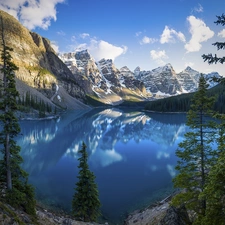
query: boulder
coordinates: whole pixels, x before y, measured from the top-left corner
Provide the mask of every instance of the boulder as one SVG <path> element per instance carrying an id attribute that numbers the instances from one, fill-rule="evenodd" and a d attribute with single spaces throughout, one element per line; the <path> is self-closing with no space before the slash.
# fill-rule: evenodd
<path id="1" fill-rule="evenodd" d="M 167 210 L 165 217 L 160 221 L 160 225 L 187 225 L 191 224 L 187 211 L 184 205 L 179 208 L 177 208 L 173 206 L 170 206 Z"/>

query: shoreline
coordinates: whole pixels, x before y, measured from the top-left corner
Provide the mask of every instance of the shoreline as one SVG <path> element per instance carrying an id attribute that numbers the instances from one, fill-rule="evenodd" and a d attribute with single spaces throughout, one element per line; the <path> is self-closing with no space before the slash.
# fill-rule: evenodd
<path id="1" fill-rule="evenodd" d="M 147 225 L 145 224 L 157 225 L 165 216 L 170 206 L 170 202 L 174 195 L 175 195 L 180 191 L 174 190 L 173 192 L 160 200 L 155 201 L 146 206 L 142 208 L 141 207 L 127 214 L 127 216 L 116 221 L 113 221 L 103 215 L 101 216 L 95 224 L 119 225 Z M 40 214 L 45 213 L 46 215 L 50 215 L 50 218 L 55 217 L 53 218 L 58 218 L 58 220 L 64 219 L 67 218 L 67 219 L 75 221 L 72 217 L 71 213 L 64 210 L 55 206 L 44 203 L 40 200 L 36 200 L 37 202 L 37 211 L 39 211 L 42 213 Z"/>
<path id="2" fill-rule="evenodd" d="M 124 221 L 124 225 L 144 225 L 148 224 L 153 225 L 158 225 L 160 222 L 165 216 L 170 206 L 170 202 L 173 197 L 174 196 L 180 191 L 175 191 L 160 201 L 153 203 L 143 209 L 136 210 L 128 215 L 128 216 Z"/>

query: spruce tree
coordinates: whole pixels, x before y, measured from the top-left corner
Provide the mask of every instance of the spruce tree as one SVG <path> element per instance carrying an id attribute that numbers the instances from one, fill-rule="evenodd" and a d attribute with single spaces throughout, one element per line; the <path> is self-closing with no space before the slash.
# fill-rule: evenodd
<path id="1" fill-rule="evenodd" d="M 72 204 L 72 212 L 75 218 L 79 220 L 87 222 L 96 221 L 100 214 L 99 207 L 100 209 L 100 203 L 97 186 L 95 182 L 95 177 L 93 173 L 89 169 L 88 162 L 88 156 L 85 143 L 83 141 L 82 146 L 82 147 L 79 151 L 80 155 L 82 156 L 78 159 L 80 162 L 78 168 L 80 169 L 78 177 L 79 180 L 76 184 L 75 193 L 73 197 Z"/>
<path id="2" fill-rule="evenodd" d="M 208 177 L 208 181 L 204 190 L 201 196 L 205 198 L 207 202 L 206 214 L 204 218 L 202 220 L 202 225 L 225 225 L 225 194 L 224 196 L 225 190 L 225 150 L 224 152 L 225 146 L 225 115 L 222 115 L 217 113 L 215 118 L 219 119 L 217 126 L 217 130 L 218 132 L 216 137 L 217 145 L 217 160 L 215 164 L 210 169 L 210 171 Z"/>
<path id="3" fill-rule="evenodd" d="M 10 52 L 14 50 L 7 46 L 5 42 L 3 21 L 1 17 L 1 32 L 2 50 L 1 55 L 2 65 L 1 72 L 3 77 L 2 82 L 1 88 L 2 88 L 1 92 L 3 93 L 0 103 L 0 121 L 1 125 L 0 136 L 0 140 L 1 152 L 3 153 L 3 157 L 0 161 L 0 184 L 6 184 L 6 194 L 5 196 L 8 203 L 14 206 L 18 207 L 22 207 L 31 214 L 35 215 L 35 209 L 34 190 L 32 186 L 28 184 L 28 174 L 22 169 L 20 165 L 23 160 L 20 154 L 20 147 L 16 144 L 15 138 L 20 132 L 20 127 L 15 113 L 17 110 L 17 98 L 19 97 L 19 93 L 16 89 L 15 72 L 18 68 L 11 60 L 12 58 Z M 5 186 L 0 187 L 5 189 Z"/>
<path id="4" fill-rule="evenodd" d="M 184 203 L 187 208 L 194 211 L 197 216 L 196 224 L 205 216 L 206 206 L 206 199 L 203 197 L 199 198 L 204 189 L 207 182 L 208 175 L 209 169 L 211 165 L 215 164 L 215 152 L 210 145 L 213 141 L 215 129 L 215 123 L 210 119 L 213 115 L 211 110 L 213 106 L 214 102 L 214 97 L 209 98 L 206 94 L 207 88 L 208 86 L 205 79 L 201 73 L 199 81 L 199 85 L 198 90 L 195 94 L 192 100 L 191 108 L 188 112 L 187 117 L 187 125 L 191 130 L 185 134 L 185 140 L 179 144 L 179 148 L 176 152 L 176 154 L 179 158 L 176 168 L 179 173 L 174 179 L 174 186 L 183 190 L 183 191 L 173 198 L 173 205 L 179 205 Z"/>
<path id="5" fill-rule="evenodd" d="M 205 217 L 202 220 L 202 225 L 225 225 L 225 172 L 225 151 L 222 151 L 218 159 L 216 164 L 210 169 L 209 176 L 208 180 L 209 180 L 202 195 L 206 200 L 207 201 L 207 205 Z"/>
<path id="6" fill-rule="evenodd" d="M 213 57 L 212 53 L 208 53 L 210 54 L 203 54 L 202 57 L 204 60 L 204 62 L 208 62 L 210 64 L 215 64 L 219 63 L 223 64 L 225 61 L 225 56 L 221 57 L 219 57 L 215 54 Z M 225 16 L 223 13 L 221 16 L 217 16 L 217 20 L 214 22 L 216 25 L 220 25 L 225 26 Z M 217 48 L 217 50 L 224 50 L 225 48 L 225 42 L 216 42 L 211 45 L 218 47 Z M 213 78 L 214 82 L 215 81 L 221 82 L 225 84 L 225 80 L 223 76 L 222 78 Z"/>
<path id="7" fill-rule="evenodd" d="M 206 198 L 207 204 L 206 214 L 202 221 L 202 224 L 207 225 L 215 225 L 219 224 L 221 225 L 225 225 L 225 178 L 225 150 L 224 152 L 225 146 L 225 115 L 217 113 L 215 117 L 221 121 L 218 125 L 218 134 L 216 140 L 217 140 L 218 150 L 217 149 L 218 158 L 216 163 L 210 170 L 208 178 L 208 182 L 202 194 L 203 197 Z M 219 63 L 223 64 L 225 61 L 225 56 L 219 58 L 215 53 L 214 57 L 211 53 L 209 54 L 202 54 L 202 58 L 210 64 L 215 64 Z M 216 24 L 219 25 L 225 26 L 225 16 L 223 13 L 221 16 L 217 16 Z M 217 50 L 225 50 L 225 42 L 216 42 L 211 45 L 217 46 Z M 223 78 L 217 79 L 213 79 L 220 82 L 224 85 L 225 83 L 225 79 Z"/>

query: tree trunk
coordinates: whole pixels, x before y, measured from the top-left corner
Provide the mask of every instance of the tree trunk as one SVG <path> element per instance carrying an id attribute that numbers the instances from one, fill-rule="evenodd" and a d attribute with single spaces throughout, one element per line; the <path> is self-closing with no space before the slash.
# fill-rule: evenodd
<path id="1" fill-rule="evenodd" d="M 204 161 L 205 163 L 204 152 L 204 148 L 203 131 L 203 113 L 201 109 L 200 114 L 200 138 L 201 154 L 201 188 L 202 192 L 204 190 L 205 182 L 205 168 Z M 202 214 L 205 215 L 206 206 L 206 202 L 204 198 L 202 201 Z"/>
<path id="2" fill-rule="evenodd" d="M 8 190 L 12 190 L 12 180 L 10 164 L 10 145 L 9 143 L 10 135 L 7 131 L 6 133 L 5 142 L 5 150 L 4 155 L 5 153 L 6 167 L 6 176 L 7 188 Z M 6 47 L 4 33 L 4 29 L 3 20 L 1 16 L 1 22 L 2 36 L 1 34 L 2 39 L 3 51 L 3 55 L 6 56 Z M 7 96 L 5 95 L 7 94 L 6 91 L 8 79 L 7 81 L 7 75 L 5 71 L 6 70 L 4 70 L 3 79 L 3 86 L 4 88 L 3 95 Z M 4 56 L 3 65 L 3 69 L 5 69 L 6 69 L 6 59 Z M 8 106 L 5 106 L 4 110 L 6 114 L 8 111 Z"/>
<path id="3" fill-rule="evenodd" d="M 5 150 L 6 164 L 7 180 L 6 179 L 7 183 L 7 188 L 8 190 L 12 190 L 12 179 L 11 175 L 10 162 L 10 153 L 9 138 L 9 134 L 6 134 Z"/>

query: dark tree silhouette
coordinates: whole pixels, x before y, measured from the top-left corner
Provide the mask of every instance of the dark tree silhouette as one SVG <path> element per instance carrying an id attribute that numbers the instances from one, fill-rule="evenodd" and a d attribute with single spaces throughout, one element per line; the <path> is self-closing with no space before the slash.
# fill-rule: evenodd
<path id="1" fill-rule="evenodd" d="M 22 169 L 20 165 L 23 161 L 22 157 L 20 155 L 20 146 L 17 145 L 15 138 L 20 132 L 20 128 L 17 117 L 15 113 L 18 110 L 17 105 L 17 98 L 19 97 L 19 93 L 16 89 L 15 72 L 19 68 L 11 61 L 12 57 L 10 53 L 13 49 L 7 46 L 5 42 L 4 31 L 3 19 L 0 17 L 1 27 L 1 34 L 2 48 L 1 55 L 2 67 L 0 70 L 2 74 L 1 87 L 2 98 L 0 100 L 0 122 L 1 126 L 0 135 L 0 142 L 1 150 L 3 154 L 3 158 L 0 162 L 0 184 L 6 184 L 6 193 L 5 198 L 7 202 L 14 206 L 19 207 L 23 207 L 25 211 L 31 214 L 35 215 L 35 207 L 34 190 L 32 186 L 28 184 L 28 174 Z M 0 187 L 4 189 L 4 186 Z"/>
<path id="2" fill-rule="evenodd" d="M 78 160 L 80 161 L 78 168 L 80 169 L 78 177 L 79 181 L 76 184 L 75 193 L 73 197 L 72 205 L 73 215 L 74 215 L 76 219 L 81 220 L 86 222 L 95 221 L 96 221 L 100 214 L 99 207 L 100 209 L 100 203 L 99 199 L 97 186 L 95 182 L 95 177 L 93 173 L 89 170 L 88 161 L 87 163 L 88 157 L 88 156 L 85 143 L 82 143 L 82 147 L 80 151 L 78 152 L 82 155 L 81 156 Z"/>

